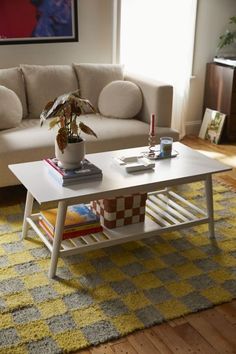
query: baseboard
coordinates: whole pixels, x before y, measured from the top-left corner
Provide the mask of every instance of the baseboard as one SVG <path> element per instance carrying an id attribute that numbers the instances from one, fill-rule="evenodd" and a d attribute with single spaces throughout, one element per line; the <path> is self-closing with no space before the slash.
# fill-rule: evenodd
<path id="1" fill-rule="evenodd" d="M 203 121 L 200 120 L 196 121 L 190 121 L 185 123 L 185 129 L 186 135 L 194 135 L 198 136 L 199 132 L 202 122 Z"/>

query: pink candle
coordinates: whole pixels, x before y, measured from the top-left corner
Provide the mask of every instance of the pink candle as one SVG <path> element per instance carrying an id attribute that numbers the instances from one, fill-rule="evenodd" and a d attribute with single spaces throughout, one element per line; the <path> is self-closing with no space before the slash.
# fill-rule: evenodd
<path id="1" fill-rule="evenodd" d="M 153 137 L 155 134 L 155 114 L 151 114 L 150 127 L 150 133 Z"/>

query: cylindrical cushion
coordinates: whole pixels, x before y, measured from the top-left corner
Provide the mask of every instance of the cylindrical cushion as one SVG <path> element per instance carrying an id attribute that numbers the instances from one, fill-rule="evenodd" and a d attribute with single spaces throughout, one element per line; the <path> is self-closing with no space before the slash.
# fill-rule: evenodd
<path id="1" fill-rule="evenodd" d="M 4 86 L 15 92 L 19 98 L 22 104 L 23 110 L 23 118 L 26 118 L 28 114 L 28 110 L 26 98 L 26 94 L 24 84 L 24 79 L 21 71 L 19 67 L 14 67 L 12 68 L 8 68 L 0 69 L 0 85 Z"/>
<path id="2" fill-rule="evenodd" d="M 15 127 L 21 122 L 23 114 L 23 110 L 21 102 L 19 98 L 15 92 L 9 89 L 4 86 L 0 86 L 0 129 L 6 129 Z"/>
<path id="3" fill-rule="evenodd" d="M 128 81 L 124 81 L 118 80 L 110 83 L 103 88 L 101 92 L 98 100 L 98 104 L 99 112 L 103 115 L 107 117 L 120 118 L 132 118 L 138 114 L 141 109 L 142 105 L 142 94 L 140 88 L 135 84 Z"/>

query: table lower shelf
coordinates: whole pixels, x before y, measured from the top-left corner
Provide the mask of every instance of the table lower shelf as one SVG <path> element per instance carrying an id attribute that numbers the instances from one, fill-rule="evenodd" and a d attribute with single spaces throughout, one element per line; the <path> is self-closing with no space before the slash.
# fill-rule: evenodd
<path id="1" fill-rule="evenodd" d="M 61 241 L 60 255 L 71 255 L 85 252 L 101 248 L 112 246 L 126 242 L 142 239 L 157 235 L 168 230 L 176 230 L 185 227 L 193 226 L 204 223 L 208 223 L 210 220 L 205 210 L 199 208 L 176 193 L 169 190 L 149 193 L 146 205 L 146 210 L 145 221 L 142 223 L 138 223 L 111 229 L 104 228 L 103 232 L 97 233 Z M 27 221 L 35 231 L 50 251 L 52 252 L 53 244 L 53 239 L 49 238 L 38 226 L 39 213 L 27 217 Z"/>

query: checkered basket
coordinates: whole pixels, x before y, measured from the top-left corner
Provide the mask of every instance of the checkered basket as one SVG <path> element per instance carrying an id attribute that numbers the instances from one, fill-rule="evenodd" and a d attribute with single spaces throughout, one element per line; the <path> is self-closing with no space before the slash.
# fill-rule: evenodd
<path id="1" fill-rule="evenodd" d="M 115 198 L 111 199 L 106 199 L 96 200 L 91 202 L 91 207 L 93 211 L 96 215 L 100 216 L 100 220 L 101 224 L 110 229 L 126 225 L 142 222 L 144 222 L 145 214 L 145 206 L 147 197 L 147 193 L 139 193 L 131 195 L 123 196 L 119 196 Z"/>

